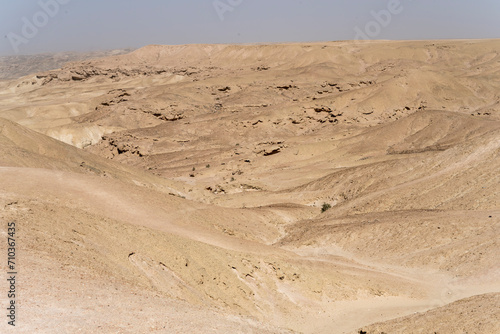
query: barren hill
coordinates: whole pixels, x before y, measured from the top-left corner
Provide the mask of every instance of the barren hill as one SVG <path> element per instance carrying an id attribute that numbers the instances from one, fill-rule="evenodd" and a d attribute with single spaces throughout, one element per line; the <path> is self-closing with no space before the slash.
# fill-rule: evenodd
<path id="1" fill-rule="evenodd" d="M 500 41 L 494 40 L 402 42 L 333 42 L 302 44 L 149 46 L 128 54 L 71 63 L 62 68 L 0 83 L 0 192 L 1 222 L 16 221 L 19 231 L 19 255 L 26 280 L 21 283 L 19 331 L 49 333 L 56 327 L 64 332 L 189 333 L 353 333 L 486 332 L 498 330 L 498 294 L 500 290 L 499 234 L 500 222 Z"/>

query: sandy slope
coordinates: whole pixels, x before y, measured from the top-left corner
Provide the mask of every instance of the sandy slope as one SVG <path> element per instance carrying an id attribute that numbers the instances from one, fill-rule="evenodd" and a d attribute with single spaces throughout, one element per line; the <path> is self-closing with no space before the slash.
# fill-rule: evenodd
<path id="1" fill-rule="evenodd" d="M 498 327 L 499 260 L 500 204 L 500 117 L 499 100 L 500 41 L 350 42 L 246 46 L 222 45 L 150 46 L 125 55 L 76 63 L 57 70 L 0 83 L 0 192 L 1 222 L 16 221 L 19 227 L 20 289 L 20 332 L 60 332 L 187 333 L 276 333 L 280 332 L 329 333 L 358 332 L 360 328 L 369 333 L 494 332 Z M 325 202 L 332 207 L 324 213 L 321 208 Z M 6 249 L 6 239 L 1 238 L 1 249 Z"/>
<path id="2" fill-rule="evenodd" d="M 418 314 L 380 324 L 374 324 L 362 330 L 366 333 L 462 333 L 495 333 L 500 330 L 500 326 L 496 320 L 500 315 L 500 297 L 498 293 L 490 294 L 480 295 L 461 300 L 423 314 Z"/>

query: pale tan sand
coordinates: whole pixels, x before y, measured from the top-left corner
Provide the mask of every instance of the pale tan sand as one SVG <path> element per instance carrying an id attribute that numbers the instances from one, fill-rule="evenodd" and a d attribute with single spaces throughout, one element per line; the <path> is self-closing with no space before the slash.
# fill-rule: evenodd
<path id="1" fill-rule="evenodd" d="M 498 331 L 500 192 L 500 41 L 493 40 L 403 42 L 333 42 L 308 44 L 149 46 L 126 55 L 75 63 L 56 70 L 0 83 L 0 224 L 18 222 L 19 312 L 17 333 L 256 333 L 355 333 L 362 329 L 371 333 L 482 333 Z M 1 227 L 0 249 L 6 250 L 6 229 Z M 0 333 L 10 330 L 2 320 Z M 0 291 L 7 291 L 7 282 L 2 280 Z M 332 207 L 324 213 L 321 208 L 325 202 Z"/>

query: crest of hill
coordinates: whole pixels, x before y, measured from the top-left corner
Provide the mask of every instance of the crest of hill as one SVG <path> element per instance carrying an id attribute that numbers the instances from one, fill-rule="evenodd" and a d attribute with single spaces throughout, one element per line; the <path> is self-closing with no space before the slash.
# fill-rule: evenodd
<path id="1" fill-rule="evenodd" d="M 381 323 L 374 324 L 359 331 L 357 333 L 375 334 L 376 333 L 468 333 L 472 334 L 493 333 L 498 333 L 500 330 L 500 326 L 498 322 L 493 319 L 500 319 L 500 294 L 496 293 L 491 293 L 468 298 L 457 301 L 445 306 L 425 312 Z"/>
<path id="2" fill-rule="evenodd" d="M 0 118 L 0 165 L 6 167 L 20 167 L 46 169 L 94 175 L 102 177 L 118 179 L 126 183 L 138 184 L 164 192 L 173 192 L 178 193 L 178 189 L 183 189 L 182 185 L 172 181 L 164 179 L 138 169 L 114 162 L 100 157 L 24 127 L 6 119 Z"/>
<path id="3" fill-rule="evenodd" d="M 263 64 L 273 67 L 289 64 L 294 67 L 307 66 L 314 63 L 321 64 L 325 62 L 342 63 L 350 59 L 363 59 L 368 65 L 377 63 L 390 65 L 395 59 L 417 63 L 445 61 L 450 61 L 449 65 L 464 64 L 472 66 L 496 63 L 500 40 L 462 40 L 460 41 L 413 41 L 409 42 L 405 41 L 331 42 L 299 43 L 256 45 L 201 44 L 179 45 L 149 45 L 124 55 L 97 59 L 85 62 L 100 67 L 123 65 L 122 66 L 138 65 L 159 66 L 191 66 L 242 67 Z M 453 57 L 449 54 L 453 50 Z M 357 67 L 363 72 L 365 69 Z"/>
<path id="4" fill-rule="evenodd" d="M 265 78 L 274 77 L 294 83 L 296 94 L 313 98 L 314 104 L 333 105 L 352 115 L 355 122 L 362 120 L 372 124 L 398 115 L 407 110 L 413 111 L 418 109 L 453 110 L 468 114 L 474 113 L 498 119 L 498 83 L 494 80 L 499 70 L 499 57 L 500 40 L 463 40 L 450 41 L 338 42 L 277 44 L 261 45 L 176 45 L 172 46 L 150 45 L 128 54 L 68 64 L 63 69 L 38 75 L 37 80 L 19 84 L 29 87 L 50 82 L 79 83 L 94 79 L 96 83 L 108 81 L 124 83 L 133 79 L 154 77 L 166 83 L 184 81 L 193 83 L 204 81 L 207 77 L 220 78 L 235 76 L 248 79 L 251 90 Z M 223 102 L 231 103 L 239 93 L 234 89 Z M 245 91 L 244 97 L 252 96 L 251 92 Z"/>

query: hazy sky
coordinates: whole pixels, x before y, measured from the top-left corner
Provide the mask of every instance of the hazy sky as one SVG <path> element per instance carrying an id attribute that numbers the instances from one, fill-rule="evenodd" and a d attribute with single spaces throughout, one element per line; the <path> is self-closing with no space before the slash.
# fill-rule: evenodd
<path id="1" fill-rule="evenodd" d="M 33 0 L 0 0 L 0 28 L 2 35 L 0 46 L 0 55 L 28 54 L 57 51 L 85 51 L 144 46 L 150 44 L 239 43 L 348 40 L 357 38 L 368 39 L 434 39 L 457 38 L 500 38 L 500 0 L 265 0 Z"/>

